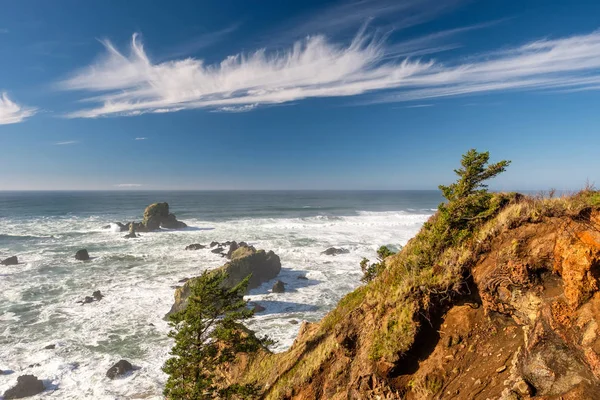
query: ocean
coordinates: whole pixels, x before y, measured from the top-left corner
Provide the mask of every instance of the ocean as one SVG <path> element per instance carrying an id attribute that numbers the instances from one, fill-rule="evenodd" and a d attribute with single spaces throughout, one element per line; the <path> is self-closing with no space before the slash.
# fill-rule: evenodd
<path id="1" fill-rule="evenodd" d="M 283 351 L 291 345 L 303 320 L 317 321 L 333 308 L 342 296 L 360 285 L 360 260 L 364 257 L 374 260 L 379 245 L 401 246 L 414 236 L 443 199 L 437 191 L 140 191 L 116 191 L 112 192 L 0 192 L 0 260 L 17 254 L 20 264 L 15 266 L 0 266 L 0 371 L 0 395 L 15 383 L 19 375 L 32 374 L 43 380 L 48 390 L 37 398 L 76 399 L 160 399 L 167 376 L 160 370 L 173 343 L 167 337 L 169 326 L 163 318 L 172 305 L 175 288 L 181 279 L 198 275 L 201 271 L 221 266 L 226 260 L 209 250 L 185 251 L 187 245 L 194 243 L 208 244 L 212 241 L 245 241 L 259 249 L 272 250 L 281 257 L 282 271 L 278 278 L 286 283 L 286 293 L 270 293 L 274 280 L 250 292 L 248 299 L 267 308 L 248 322 L 249 327 L 276 340 L 273 351 Z M 114 222 L 140 221 L 147 204 L 167 201 L 172 212 L 190 227 L 184 230 L 143 233 L 140 239 L 123 239 L 126 234 L 104 226 Z M 111 381 L 104 376 L 109 367 L 121 359 L 128 359 L 137 369 L 128 377 Z M 103 300 L 83 305 L 77 303 L 99 289 L 104 296 Z M 320 255 L 331 246 L 347 248 L 349 253 L 336 256 Z M 86 248 L 93 259 L 86 262 L 74 260 L 75 251 Z M 296 279 L 304 274 L 309 280 Z"/>

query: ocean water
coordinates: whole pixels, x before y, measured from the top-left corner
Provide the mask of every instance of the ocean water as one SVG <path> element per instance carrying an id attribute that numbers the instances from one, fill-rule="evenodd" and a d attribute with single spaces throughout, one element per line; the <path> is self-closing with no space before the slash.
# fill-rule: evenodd
<path id="1" fill-rule="evenodd" d="M 436 191 L 328 192 L 136 192 L 0 192 L 0 260 L 16 254 L 21 264 L 14 266 L 0 266 L 0 371 L 0 395 L 15 383 L 19 375 L 32 374 L 44 380 L 47 390 L 37 398 L 76 399 L 160 399 L 166 376 L 161 370 L 172 343 L 166 336 L 169 328 L 163 317 L 170 309 L 179 280 L 222 265 L 226 260 L 208 250 L 184 251 L 187 244 L 230 240 L 245 241 L 260 249 L 272 250 L 282 258 L 282 272 L 278 278 L 287 284 L 285 294 L 270 293 L 273 280 L 252 291 L 247 298 L 267 308 L 247 323 L 251 328 L 276 340 L 273 351 L 283 351 L 292 344 L 302 320 L 317 321 L 333 308 L 339 299 L 359 285 L 361 274 L 359 263 L 362 257 L 374 259 L 379 245 L 403 246 L 416 233 L 442 200 Z M 137 240 L 124 240 L 123 233 L 101 228 L 112 222 L 139 221 L 147 204 L 166 200 L 178 218 L 190 225 L 187 230 L 145 233 Z M 111 381 L 104 376 L 108 368 L 123 357 L 139 368 L 127 377 Z M 98 289 L 106 296 L 101 301 L 83 305 L 76 303 Z M 330 246 L 348 248 L 349 253 L 333 257 L 319 254 Z M 82 247 L 88 250 L 93 260 L 82 263 L 74 259 L 75 252 Z M 48 345 L 56 345 L 56 349 L 43 349 Z M 304 274 L 309 280 L 296 279 Z"/>

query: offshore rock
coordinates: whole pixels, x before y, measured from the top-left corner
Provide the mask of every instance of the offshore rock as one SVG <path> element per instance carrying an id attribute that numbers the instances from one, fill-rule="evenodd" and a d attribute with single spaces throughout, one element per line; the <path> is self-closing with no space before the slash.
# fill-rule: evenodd
<path id="1" fill-rule="evenodd" d="M 213 273 L 227 273 L 227 279 L 223 282 L 226 286 L 231 287 L 235 286 L 251 274 L 247 289 L 252 289 L 259 286 L 263 283 L 275 278 L 281 272 L 281 264 L 280 259 L 273 251 L 257 250 L 250 246 L 245 246 L 239 248 L 232 253 L 231 260 L 222 266 L 214 270 Z M 195 281 L 195 277 L 186 281 L 184 285 L 176 290 L 175 295 L 175 301 L 167 316 L 185 309 L 191 286 Z"/>
<path id="2" fill-rule="evenodd" d="M 197 244 L 191 244 L 185 247 L 185 250 L 198 250 L 206 248 L 206 246 L 201 244 L 195 243 Z"/>
<path id="3" fill-rule="evenodd" d="M 349 250 L 343 248 L 339 248 L 331 247 L 322 252 L 321 254 L 326 255 L 331 255 L 333 256 L 341 254 L 345 254 L 349 253 Z"/>
<path id="4" fill-rule="evenodd" d="M 82 261 L 85 261 L 90 259 L 90 257 L 88 251 L 85 249 L 81 249 L 77 251 L 75 255 L 75 259 Z"/>
<path id="5" fill-rule="evenodd" d="M 0 262 L 0 264 L 8 266 L 11 265 L 16 265 L 18 264 L 18 260 L 17 256 L 13 256 L 9 257 Z"/>
<path id="6" fill-rule="evenodd" d="M 107 377 L 112 380 L 113 379 L 120 377 L 133 370 L 133 365 L 129 362 L 126 360 L 120 360 L 109 369 L 106 374 Z"/>
<path id="7" fill-rule="evenodd" d="M 273 285 L 272 290 L 272 292 L 275 293 L 284 293 L 285 291 L 285 283 L 279 280 Z"/>
<path id="8" fill-rule="evenodd" d="M 177 220 L 175 215 L 170 213 L 168 203 L 164 202 L 165 203 L 155 203 L 150 205 L 145 209 L 142 223 L 147 231 L 152 231 L 157 230 L 162 227 L 168 229 L 181 229 L 188 226 L 184 223 Z"/>
<path id="9" fill-rule="evenodd" d="M 4 399 L 8 400 L 11 399 L 16 399 L 28 397 L 33 396 L 40 393 L 44 391 L 44 386 L 43 382 L 33 375 L 25 375 L 17 377 L 17 384 L 13 387 L 7 390 L 4 394 Z"/>

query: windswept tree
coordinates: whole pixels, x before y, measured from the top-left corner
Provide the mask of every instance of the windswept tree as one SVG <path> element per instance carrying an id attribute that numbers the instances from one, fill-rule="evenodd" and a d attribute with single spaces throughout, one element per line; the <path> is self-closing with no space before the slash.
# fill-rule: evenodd
<path id="1" fill-rule="evenodd" d="M 454 170 L 458 177 L 457 181 L 447 186 L 442 185 L 438 186 L 443 195 L 449 201 L 439 206 L 441 222 L 440 227 L 444 227 L 447 231 L 445 236 L 451 236 L 456 243 L 471 233 L 475 225 L 495 213 L 500 205 L 494 203 L 492 194 L 488 192 L 486 182 L 504 171 L 509 166 L 510 161 L 505 160 L 489 165 L 489 152 L 479 152 L 475 149 L 471 149 L 461 157 L 461 168 Z"/>
<path id="2" fill-rule="evenodd" d="M 487 194 L 487 186 L 484 182 L 492 178 L 505 171 L 506 168 L 511 162 L 504 160 L 494 164 L 488 165 L 489 159 L 489 152 L 478 152 L 474 149 L 471 149 L 462 156 L 461 164 L 461 168 L 454 170 L 460 179 L 448 186 L 440 185 L 439 188 L 442 192 L 444 196 L 449 202 L 456 201 L 467 198 L 468 196 L 481 195 Z"/>
<path id="3" fill-rule="evenodd" d="M 167 360 L 162 370 L 169 375 L 164 392 L 167 399 L 183 399 L 188 400 L 232 398 L 253 398 L 259 393 L 253 385 L 228 385 L 217 375 L 217 371 L 236 358 L 238 353 L 252 353 L 271 342 L 266 339 L 258 339 L 253 332 L 244 327 L 240 322 L 253 316 L 253 311 L 247 308 L 247 302 L 243 299 L 248 283 L 249 277 L 233 288 L 228 288 L 223 285 L 228 275 L 223 273 L 205 272 L 191 284 L 187 308 L 170 316 L 171 331 L 168 336 L 175 339 L 175 344 L 170 353 L 173 357 Z"/>

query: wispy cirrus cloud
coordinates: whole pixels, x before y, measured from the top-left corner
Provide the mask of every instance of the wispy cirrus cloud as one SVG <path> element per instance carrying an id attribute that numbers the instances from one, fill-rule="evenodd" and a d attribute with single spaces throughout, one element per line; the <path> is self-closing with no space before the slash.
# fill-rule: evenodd
<path id="1" fill-rule="evenodd" d="M 66 145 L 70 145 L 80 143 L 77 141 L 60 141 L 62 142 L 57 142 L 53 144 L 56 145 L 60 145 L 58 146 Z"/>
<path id="2" fill-rule="evenodd" d="M 534 41 L 521 46 L 444 63 L 429 60 L 392 57 L 408 49 L 413 52 L 431 45 L 431 40 L 413 39 L 410 43 L 387 45 L 383 36 L 368 33 L 364 27 L 349 43 L 335 43 L 322 36 L 314 36 L 296 42 L 285 51 L 270 52 L 264 49 L 248 54 L 239 54 L 228 57 L 218 64 L 206 65 L 203 60 L 190 58 L 154 64 L 147 55 L 137 34 L 133 36 L 129 54 L 124 54 L 105 40 L 106 55 L 101 60 L 77 72 L 59 85 L 64 89 L 97 92 L 97 96 L 87 97 L 86 102 L 97 103 L 94 107 L 73 112 L 67 116 L 89 118 L 114 115 L 136 115 L 199 108 L 233 112 L 248 111 L 260 105 L 277 104 L 318 97 L 346 97 L 371 94 L 366 103 L 398 102 L 511 90 L 588 90 L 597 89 L 600 82 L 600 31 L 568 37 Z M 437 36 L 447 37 L 452 34 L 445 31 Z"/>
<path id="3" fill-rule="evenodd" d="M 8 124 L 12 124 L 21 122 L 34 115 L 37 111 L 37 109 L 20 105 L 11 100 L 6 92 L 0 93 L 0 125 Z"/>
<path id="4" fill-rule="evenodd" d="M 145 137 L 137 137 L 133 140 L 138 141 L 147 140 L 147 138 Z"/>
<path id="5" fill-rule="evenodd" d="M 119 184 L 115 184 L 114 186 L 116 187 L 123 188 L 129 188 L 142 187 L 143 185 L 144 184 L 132 183 L 123 183 Z"/>
<path id="6" fill-rule="evenodd" d="M 4 34 L 9 33 L 9 30 L 6 28 L 0 28 L 0 34 Z"/>

